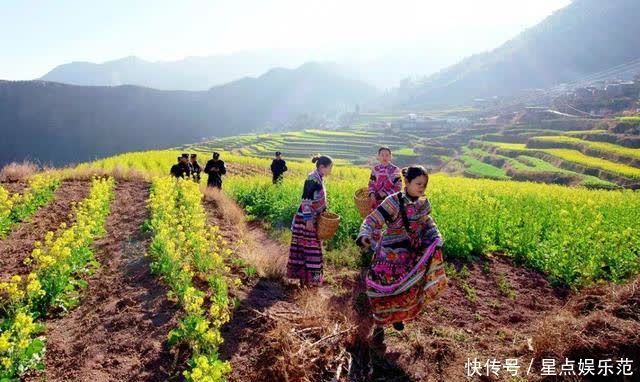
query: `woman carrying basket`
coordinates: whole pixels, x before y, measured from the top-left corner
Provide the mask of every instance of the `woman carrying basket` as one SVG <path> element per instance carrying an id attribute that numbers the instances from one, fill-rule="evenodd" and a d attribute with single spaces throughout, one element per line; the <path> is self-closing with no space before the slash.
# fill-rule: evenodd
<path id="1" fill-rule="evenodd" d="M 379 148 L 378 153 L 378 159 L 379 163 L 372 170 L 368 186 L 368 193 L 371 210 L 375 210 L 388 196 L 398 192 L 402 189 L 401 169 L 392 163 L 392 154 L 390 148 L 384 146 Z M 372 233 L 372 240 L 376 242 L 380 240 L 381 234 L 380 230 L 377 230 Z"/>
<path id="2" fill-rule="evenodd" d="M 374 331 L 374 343 L 382 345 L 384 338 L 383 326 L 391 325 L 398 330 L 402 330 L 405 322 L 416 318 L 427 301 L 432 299 L 445 288 L 447 281 L 444 271 L 441 248 L 443 240 L 434 221 L 430 216 L 431 206 L 428 200 L 423 197 L 428 181 L 427 171 L 421 166 L 413 166 L 401 170 L 405 183 L 404 191 L 389 196 L 363 221 L 356 243 L 363 247 L 373 246 L 374 256 L 366 280 L 367 293 L 370 303 L 374 322 L 377 326 Z M 386 226 L 380 242 L 372 240 L 373 232 Z"/>
<path id="3" fill-rule="evenodd" d="M 291 228 L 292 235 L 289 258 L 287 268 L 287 277 L 299 279 L 302 286 L 310 285 L 319 286 L 323 281 L 323 250 L 322 241 L 318 239 L 318 230 L 317 223 L 319 215 L 326 210 L 326 198 L 324 184 L 324 178 L 331 173 L 333 162 L 332 158 L 325 156 L 317 156 L 312 159 L 317 168 L 309 174 L 304 184 L 301 204 L 293 219 Z"/>

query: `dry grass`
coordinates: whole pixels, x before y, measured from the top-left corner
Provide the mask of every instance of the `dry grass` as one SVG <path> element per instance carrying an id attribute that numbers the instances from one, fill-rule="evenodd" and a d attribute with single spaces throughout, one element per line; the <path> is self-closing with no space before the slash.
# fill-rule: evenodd
<path id="1" fill-rule="evenodd" d="M 143 172 L 129 168 L 116 167 L 111 170 L 107 170 L 100 168 L 85 167 L 80 169 L 66 169 L 60 170 L 62 177 L 69 180 L 87 181 L 97 176 L 102 177 L 110 176 L 120 181 L 150 181 L 150 176 Z"/>
<path id="2" fill-rule="evenodd" d="M 338 372 L 346 378 L 346 371 L 351 363 L 351 356 L 346 347 L 350 337 L 357 329 L 349 317 L 345 316 L 343 311 L 339 311 L 333 302 L 318 289 L 306 289 L 299 292 L 295 299 L 297 303 L 295 310 L 287 311 L 280 311 L 276 309 L 267 310 L 264 314 L 265 319 L 273 321 L 272 329 L 266 334 L 267 342 L 263 348 L 267 349 L 260 359 L 260 368 L 268 374 L 268 380 L 289 381 L 321 381 L 335 379 Z"/>
<path id="3" fill-rule="evenodd" d="M 250 227 L 247 223 L 244 211 L 237 203 L 218 189 L 203 186 L 201 189 L 205 199 L 205 203 L 212 203 L 216 212 L 217 223 L 233 240 L 235 247 L 234 252 L 250 265 L 256 268 L 259 276 L 265 278 L 279 280 L 283 278 L 285 274 L 287 259 L 287 252 L 285 247 L 269 238 L 263 229 L 254 225 Z"/>
<path id="4" fill-rule="evenodd" d="M 246 221 L 244 212 L 241 207 L 236 204 L 232 199 L 218 189 L 201 185 L 201 191 L 204 195 L 205 201 L 215 202 L 219 217 L 224 220 L 225 224 L 241 230 L 241 237 L 246 235 L 242 235 L 242 233 L 246 233 Z"/>
<path id="5" fill-rule="evenodd" d="M 533 342 L 537 359 L 552 357 L 558 360 L 587 358 L 600 359 L 610 358 L 616 360 L 624 357 L 635 360 L 640 359 L 640 278 L 623 286 L 611 286 L 588 290 L 573 298 L 564 308 L 541 323 L 538 329 L 538 333 Z M 634 364 L 637 373 L 638 364 Z"/>
<path id="6" fill-rule="evenodd" d="M 276 244 L 262 241 L 259 237 L 251 235 L 246 240 L 244 246 L 238 251 L 240 256 L 257 269 L 258 275 L 264 278 L 276 280 L 280 280 L 284 278 L 286 270 L 287 261 L 287 257 L 280 246 Z"/>
<path id="7" fill-rule="evenodd" d="M 21 163 L 13 162 L 9 164 L 4 166 L 0 171 L 0 182 L 11 182 L 26 181 L 29 177 L 37 172 L 39 168 L 35 163 L 25 161 Z"/>

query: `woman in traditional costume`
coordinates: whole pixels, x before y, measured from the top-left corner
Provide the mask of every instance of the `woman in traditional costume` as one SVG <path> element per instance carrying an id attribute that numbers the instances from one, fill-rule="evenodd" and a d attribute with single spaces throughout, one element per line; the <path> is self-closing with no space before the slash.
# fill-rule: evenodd
<path id="1" fill-rule="evenodd" d="M 383 146 L 378 149 L 378 159 L 379 163 L 372 169 L 368 186 L 368 192 L 371 208 L 373 211 L 389 196 L 402 190 L 401 169 L 392 163 L 392 156 L 391 149 Z M 381 232 L 378 230 L 372 233 L 372 240 L 379 241 Z"/>
<path id="2" fill-rule="evenodd" d="M 425 304 L 445 288 L 447 281 L 444 271 L 441 247 L 444 242 L 434 220 L 430 217 L 431 207 L 429 201 L 424 195 L 428 181 L 427 171 L 421 166 L 413 166 L 401 170 L 405 183 L 405 190 L 389 196 L 363 221 L 356 243 L 363 247 L 372 247 L 374 254 L 366 279 L 367 295 L 371 306 L 373 322 L 377 325 L 374 331 L 374 342 L 381 344 L 384 340 L 383 326 L 392 325 L 397 330 L 404 330 L 404 323 L 417 317 Z M 385 227 L 380 242 L 373 240 L 373 233 Z"/>
<path id="3" fill-rule="evenodd" d="M 289 258 L 287 268 L 287 277 L 299 279 L 302 286 L 312 285 L 317 287 L 323 283 L 323 244 L 318 238 L 317 223 L 319 215 L 326 210 L 326 196 L 324 184 L 324 178 L 331 173 L 333 162 L 332 158 L 325 156 L 316 156 L 311 161 L 316 165 L 316 169 L 309 174 L 304 184 L 301 203 L 293 219 L 291 228 L 292 235 Z"/>

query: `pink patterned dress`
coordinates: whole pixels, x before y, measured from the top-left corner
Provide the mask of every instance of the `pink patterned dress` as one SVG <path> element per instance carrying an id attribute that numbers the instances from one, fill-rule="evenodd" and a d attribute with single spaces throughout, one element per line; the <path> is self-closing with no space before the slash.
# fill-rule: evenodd
<path id="1" fill-rule="evenodd" d="M 374 257 L 366 279 L 367 295 L 371 304 L 374 322 L 379 325 L 384 325 L 411 320 L 420 313 L 425 302 L 434 297 L 445 287 L 447 282 L 444 270 L 441 250 L 442 240 L 439 230 L 430 215 L 431 207 L 427 199 L 414 199 L 407 196 L 403 191 L 387 197 L 363 222 L 357 239 L 371 238 L 374 232 L 386 226 L 380 242 L 373 242 Z M 407 221 L 403 219 L 401 211 L 403 205 Z"/>
<path id="2" fill-rule="evenodd" d="M 326 208 L 325 188 L 321 174 L 316 170 L 309 174 L 304 186 L 301 204 L 293 219 L 291 228 L 292 235 L 289 258 L 287 268 L 287 277 L 299 279 L 304 283 L 312 285 L 321 285 L 323 281 L 323 249 L 322 242 L 318 239 L 317 224 L 317 218 Z M 314 228 L 310 231 L 306 229 L 306 221 L 314 221 Z"/>
<path id="3" fill-rule="evenodd" d="M 377 164 L 372 170 L 368 187 L 368 192 L 369 196 L 374 195 L 376 202 L 372 209 L 377 208 L 388 196 L 398 192 L 402 189 L 401 169 L 392 163 L 387 164 Z M 374 232 L 373 231 L 372 240 L 376 241 L 380 240 L 381 232 L 378 230 Z"/>

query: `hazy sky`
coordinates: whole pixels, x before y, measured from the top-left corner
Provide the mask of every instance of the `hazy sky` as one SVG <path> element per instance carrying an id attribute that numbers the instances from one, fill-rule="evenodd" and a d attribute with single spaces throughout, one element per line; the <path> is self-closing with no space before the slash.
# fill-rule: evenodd
<path id="1" fill-rule="evenodd" d="M 345 56 L 366 54 L 395 47 L 399 49 L 432 49 L 434 54 L 445 54 L 450 47 L 467 55 L 496 47 L 526 28 L 534 25 L 556 10 L 567 5 L 571 0 L 327 0 L 316 1 L 294 0 L 178 0 L 136 1 L 132 0 L 87 1 L 72 0 L 0 0 L 0 79 L 30 79 L 42 76 L 56 65 L 72 61 L 101 62 L 132 55 L 151 60 L 173 60 L 188 56 L 202 56 L 260 49 L 309 50 L 319 52 L 339 52 Z"/>

